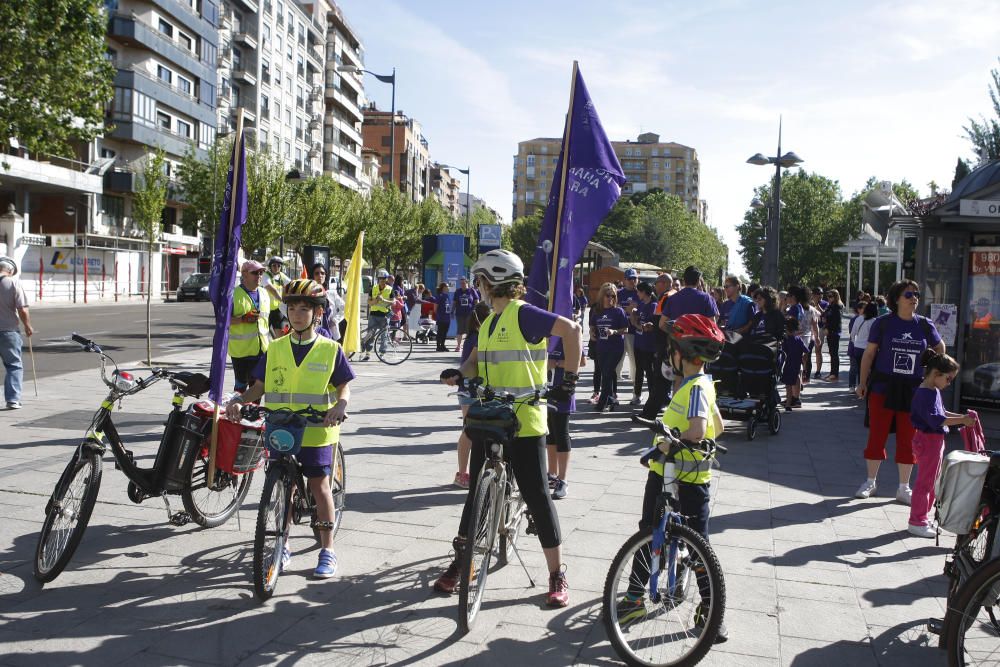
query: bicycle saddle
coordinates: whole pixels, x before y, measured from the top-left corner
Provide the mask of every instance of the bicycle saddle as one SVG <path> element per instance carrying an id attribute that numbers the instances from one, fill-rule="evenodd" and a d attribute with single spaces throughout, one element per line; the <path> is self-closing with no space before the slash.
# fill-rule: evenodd
<path id="1" fill-rule="evenodd" d="M 170 375 L 170 381 L 179 391 L 185 395 L 192 397 L 199 397 L 209 390 L 209 378 L 201 373 L 184 371 L 176 373 Z"/>

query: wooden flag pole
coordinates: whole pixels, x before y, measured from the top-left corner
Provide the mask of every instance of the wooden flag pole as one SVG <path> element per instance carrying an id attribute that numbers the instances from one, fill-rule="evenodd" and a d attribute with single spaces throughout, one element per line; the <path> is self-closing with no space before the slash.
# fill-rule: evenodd
<path id="1" fill-rule="evenodd" d="M 230 191 L 229 210 L 229 218 L 227 222 L 227 248 L 228 246 L 228 239 L 232 237 L 235 218 L 235 199 L 237 186 L 239 178 L 245 178 L 245 165 L 240 162 L 240 148 L 243 138 L 244 110 L 240 107 L 237 114 L 236 138 L 233 144 L 233 151 L 232 162 L 234 166 L 232 187 Z M 210 440 L 208 464 L 206 476 L 206 484 L 209 489 L 213 486 L 216 469 L 216 462 L 220 413 L 219 401 L 215 401 Z"/>
<path id="2" fill-rule="evenodd" d="M 556 280 L 558 268 L 561 231 L 569 157 L 570 136 L 576 84 L 578 72 L 578 62 L 574 60 L 573 66 L 569 105 L 564 132 L 562 151 L 560 185 L 553 243 L 553 255 L 549 282 L 548 311 L 552 311 L 554 307 Z"/>

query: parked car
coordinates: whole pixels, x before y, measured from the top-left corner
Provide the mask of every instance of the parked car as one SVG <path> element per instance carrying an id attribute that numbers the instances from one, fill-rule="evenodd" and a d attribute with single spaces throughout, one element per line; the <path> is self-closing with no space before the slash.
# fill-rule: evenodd
<path id="1" fill-rule="evenodd" d="M 189 276 L 180 286 L 177 291 L 176 299 L 178 302 L 189 301 L 210 300 L 209 287 L 210 277 L 210 273 L 194 273 Z"/>

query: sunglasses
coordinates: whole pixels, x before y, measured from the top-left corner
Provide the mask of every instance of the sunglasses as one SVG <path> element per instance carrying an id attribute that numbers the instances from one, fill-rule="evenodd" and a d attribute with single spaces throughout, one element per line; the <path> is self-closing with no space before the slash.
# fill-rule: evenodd
<path id="1" fill-rule="evenodd" d="M 902 296 L 909 299 L 920 299 L 920 291 L 904 291 Z"/>
<path id="2" fill-rule="evenodd" d="M 318 270 L 314 272 L 314 274 L 319 275 L 326 275 L 327 273 L 327 272 L 322 270 Z"/>
<path id="3" fill-rule="evenodd" d="M 265 271 L 263 270 L 257 270 L 259 271 L 254 271 L 250 272 L 251 274 L 259 276 L 263 275 Z"/>

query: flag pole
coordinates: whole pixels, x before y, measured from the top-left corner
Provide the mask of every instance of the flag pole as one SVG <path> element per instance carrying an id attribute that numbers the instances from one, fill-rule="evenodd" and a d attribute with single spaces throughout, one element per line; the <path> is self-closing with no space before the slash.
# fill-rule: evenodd
<path id="1" fill-rule="evenodd" d="M 240 147 L 243 137 L 244 110 L 239 106 L 237 115 L 236 138 L 233 144 L 233 154 L 231 159 L 234 166 L 232 187 L 230 191 L 229 214 L 226 230 L 227 236 L 231 238 L 235 221 L 235 213 L 236 207 L 234 203 L 238 178 L 245 178 L 245 165 L 240 162 Z M 219 401 L 217 400 L 214 406 L 206 478 L 206 485 L 209 489 L 213 486 L 216 469 L 216 462 L 220 413 Z M 217 397 L 221 400 L 221 396 Z"/>
<path id="2" fill-rule="evenodd" d="M 569 104 L 569 108 L 566 118 L 563 139 L 560 182 L 554 233 L 553 238 L 553 253 L 550 273 L 548 295 L 548 311 L 553 311 L 556 293 L 555 286 L 558 268 L 562 220 L 568 167 L 571 125 L 574 104 L 575 88 L 578 72 L 578 61 L 574 60 L 573 65 Z"/>

